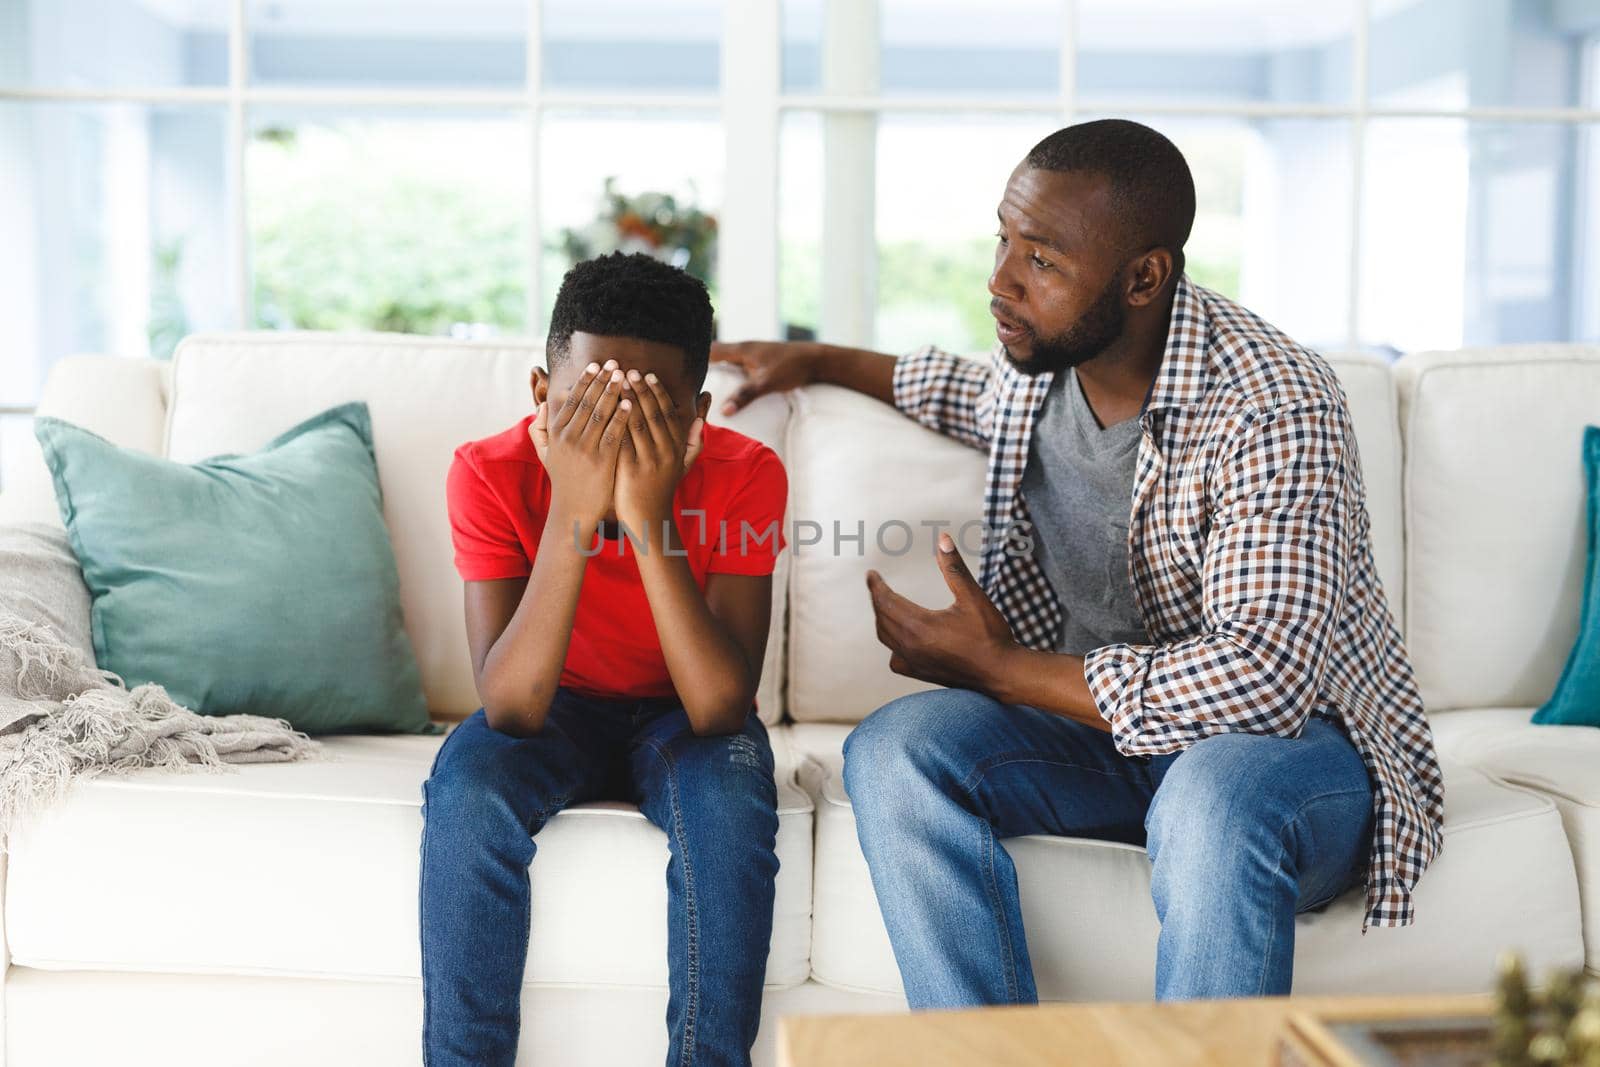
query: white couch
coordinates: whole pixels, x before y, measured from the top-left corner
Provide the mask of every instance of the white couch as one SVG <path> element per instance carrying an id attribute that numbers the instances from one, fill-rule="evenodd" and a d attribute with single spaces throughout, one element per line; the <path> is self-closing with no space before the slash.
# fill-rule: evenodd
<path id="1" fill-rule="evenodd" d="M 1379 569 L 1406 639 L 1446 764 L 1447 820 L 1444 852 L 1417 891 L 1415 927 L 1361 932 L 1359 890 L 1298 923 L 1296 992 L 1366 992 L 1487 990 L 1498 949 L 1520 948 L 1536 972 L 1600 959 L 1600 730 L 1530 726 L 1526 719 L 1552 688 L 1576 632 L 1583 557 L 1580 427 L 1600 420 L 1600 349 L 1546 346 L 1410 355 L 1392 367 L 1368 356 L 1334 357 L 1355 415 Z M 66 1063 L 419 1063 L 420 987 L 416 920 L 420 790 L 440 738 L 367 736 L 330 739 L 331 762 L 251 766 L 223 775 L 141 773 L 82 782 L 62 805 L 20 829 L 2 870 L 5 1050 L 13 1067 Z M 780 780 L 779 884 L 759 1063 L 772 1063 L 773 1018 L 791 1012 L 903 1009 L 904 1001 L 838 774 L 848 724 L 914 685 L 889 673 L 873 635 L 862 578 L 869 566 L 924 604 L 947 602 L 924 529 L 913 552 L 895 557 L 874 541 L 881 522 L 977 518 L 984 459 L 861 397 L 822 386 L 756 403 L 729 423 L 779 450 L 792 479 L 790 519 L 820 522 L 823 543 L 795 548 L 782 560 L 761 708 L 771 722 Z M 409 632 L 434 716 L 457 719 L 476 709 L 442 489 L 452 448 L 522 417 L 536 346 L 402 337 L 256 334 L 190 338 L 173 363 L 76 356 L 53 368 L 39 411 L 76 421 L 126 446 L 183 460 L 255 448 L 298 420 L 341 401 L 368 401 Z M 562 1065 L 656 1064 L 665 1057 L 665 839 L 628 806 L 602 803 L 564 812 L 541 833 L 520 1062 Z M 1040 993 L 1054 999 L 1143 999 L 1151 996 L 1156 925 L 1142 849 L 1073 838 L 1013 839 Z M 0 499 L 0 521 L 59 520 L 43 463 L 34 456 Z M 716 367 L 708 385 L 721 400 L 734 378 Z"/>

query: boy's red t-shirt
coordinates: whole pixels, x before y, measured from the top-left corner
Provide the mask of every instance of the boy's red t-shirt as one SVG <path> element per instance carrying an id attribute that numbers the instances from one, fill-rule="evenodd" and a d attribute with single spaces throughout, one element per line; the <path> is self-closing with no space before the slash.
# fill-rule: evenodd
<path id="1" fill-rule="evenodd" d="M 707 574 L 770 575 L 784 542 L 782 527 L 788 483 L 782 463 L 770 448 L 730 429 L 705 425 L 702 452 L 680 482 L 673 500 L 677 526 L 694 580 L 704 590 Z M 551 482 L 528 436 L 532 415 L 501 433 L 458 447 L 446 483 L 456 568 L 466 582 L 529 576 L 550 506 Z M 638 568 L 635 548 L 626 537 L 613 541 L 596 541 L 586 548 L 597 551 L 587 562 L 560 685 L 603 698 L 632 699 L 675 696 Z M 649 533 L 649 551 L 659 551 L 660 530 Z"/>

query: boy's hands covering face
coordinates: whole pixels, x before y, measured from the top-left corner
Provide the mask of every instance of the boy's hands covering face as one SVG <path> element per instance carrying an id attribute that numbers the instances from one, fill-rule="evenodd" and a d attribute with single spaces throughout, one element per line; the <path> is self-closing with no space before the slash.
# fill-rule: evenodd
<path id="1" fill-rule="evenodd" d="M 627 372 L 626 382 L 636 401 L 627 424 L 630 439 L 619 454 L 615 488 L 615 506 L 618 519 L 632 530 L 657 530 L 661 522 L 671 517 L 676 486 L 701 450 L 704 420 L 696 416 L 686 428 L 672 398 L 655 373 L 643 374 L 634 370 Z"/>
<path id="2" fill-rule="evenodd" d="M 589 363 L 557 412 L 551 416 L 548 402 L 541 403 L 529 431 L 536 450 L 550 477 L 556 509 L 586 524 L 598 524 L 611 509 L 618 465 L 617 458 L 628 436 L 628 421 L 632 404 L 623 375 L 613 359 L 602 367 Z"/>
<path id="3" fill-rule="evenodd" d="M 584 522 L 616 518 L 643 534 L 647 522 L 658 533 L 660 521 L 670 516 L 677 485 L 702 449 L 704 420 L 691 409 L 680 409 L 663 383 L 652 374 L 621 370 L 616 360 L 609 360 L 597 370 L 585 369 L 553 415 L 549 399 L 539 401 L 528 434 L 550 477 L 557 504 Z M 619 441 L 608 442 L 604 429 L 590 434 L 589 429 L 609 425 Z M 603 475 L 594 465 L 609 455 L 612 464 Z"/>

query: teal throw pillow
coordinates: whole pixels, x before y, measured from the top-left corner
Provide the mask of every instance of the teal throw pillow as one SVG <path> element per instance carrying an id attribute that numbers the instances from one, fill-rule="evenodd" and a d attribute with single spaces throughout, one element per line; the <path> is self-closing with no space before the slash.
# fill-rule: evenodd
<path id="1" fill-rule="evenodd" d="M 442 727 L 430 723 L 414 653 L 403 627 L 395 558 L 384 520 L 368 408 L 361 402 L 332 408 L 293 427 L 251 455 L 219 455 L 189 465 L 125 449 L 71 423 L 45 416 L 35 419 L 35 431 L 53 477 L 58 506 L 92 597 L 91 632 L 97 665 L 121 676 L 130 688 L 150 681 L 164 686 L 175 701 L 205 715 L 247 713 L 282 718 L 308 733 L 393 732 L 438 733 Z"/>
<path id="2" fill-rule="evenodd" d="M 1586 531 L 1587 559 L 1578 637 L 1552 696 L 1534 715 L 1532 721 L 1537 724 L 1600 726 L 1600 426 L 1587 426 L 1583 436 L 1583 454 L 1587 485 Z"/>

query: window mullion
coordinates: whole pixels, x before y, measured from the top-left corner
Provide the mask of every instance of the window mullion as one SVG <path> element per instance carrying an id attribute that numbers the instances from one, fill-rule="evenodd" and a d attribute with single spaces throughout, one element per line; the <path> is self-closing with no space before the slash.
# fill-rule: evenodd
<path id="1" fill-rule="evenodd" d="M 526 36 L 525 127 L 529 157 L 529 180 L 527 188 L 528 254 L 525 333 L 541 338 L 544 333 L 543 308 L 543 241 L 541 215 L 542 177 L 541 166 L 543 22 L 541 0 L 528 0 Z"/>
<path id="2" fill-rule="evenodd" d="M 231 247 L 230 272 L 234 325 L 241 330 L 253 325 L 253 311 L 251 295 L 249 230 L 248 226 L 246 156 L 249 143 L 245 97 L 249 74 L 247 39 L 247 0 L 233 0 L 229 41 L 228 138 L 228 182 L 230 189 L 226 209 Z"/>
<path id="3" fill-rule="evenodd" d="M 875 332 L 877 261 L 875 216 L 877 111 L 862 113 L 827 112 L 823 117 L 824 185 L 822 255 L 821 340 L 871 348 Z M 880 8 L 876 0 L 826 0 L 823 58 L 824 93 L 832 94 L 877 94 L 878 86 Z"/>
<path id="4" fill-rule="evenodd" d="M 1350 211 L 1350 243 L 1347 344 L 1353 351 L 1362 345 L 1360 317 L 1361 287 L 1362 225 L 1366 122 L 1369 94 L 1368 86 L 1369 34 L 1371 11 L 1371 0 L 1358 0 L 1352 46 L 1354 110 L 1350 129 L 1352 176 Z"/>
<path id="5" fill-rule="evenodd" d="M 721 72 L 721 104 L 725 150 L 725 190 L 719 225 L 717 278 L 719 332 L 724 339 L 777 337 L 778 326 L 778 104 L 781 25 L 778 0 L 730 0 L 724 7 Z"/>
<path id="6" fill-rule="evenodd" d="M 1077 110 L 1077 43 L 1079 6 L 1077 0 L 1063 0 L 1059 42 L 1059 91 L 1063 125 L 1074 123 Z"/>

